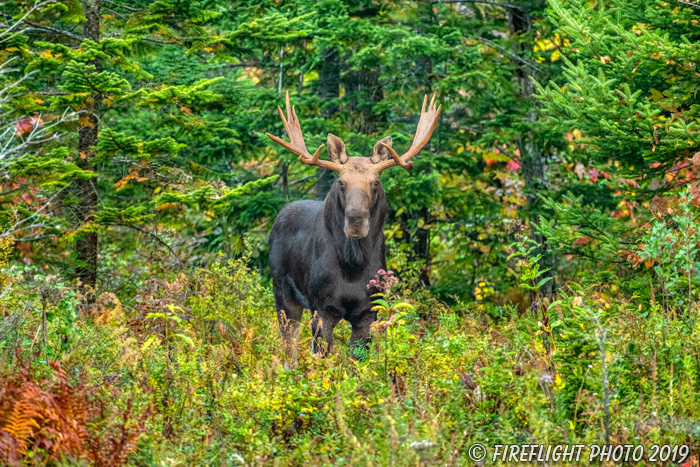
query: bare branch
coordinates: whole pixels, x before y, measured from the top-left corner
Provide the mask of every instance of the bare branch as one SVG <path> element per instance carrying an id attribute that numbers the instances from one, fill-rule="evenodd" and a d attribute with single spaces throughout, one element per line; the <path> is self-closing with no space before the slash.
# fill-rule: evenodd
<path id="1" fill-rule="evenodd" d="M 486 0 L 443 0 L 441 1 L 437 0 L 432 2 L 432 4 L 444 4 L 467 3 L 476 3 L 492 5 L 501 7 L 509 9 L 522 10 L 519 6 L 509 3 L 498 2 Z"/>
<path id="2" fill-rule="evenodd" d="M 142 12 L 143 10 L 144 9 L 139 9 L 124 5 L 115 1 L 109 0 L 102 0 L 116 7 L 119 7 L 131 12 Z"/>
<path id="3" fill-rule="evenodd" d="M 38 209 L 28 217 L 18 221 L 12 226 L 1 231 L 0 232 L 0 238 L 6 238 L 14 235 L 22 231 L 46 227 L 46 225 L 42 223 L 36 223 L 23 226 L 23 224 L 38 216 L 41 212 L 47 208 L 66 187 L 64 187 L 59 190 Z"/>
<path id="4" fill-rule="evenodd" d="M 47 5 L 52 3 L 56 3 L 56 0 L 49 0 L 42 2 L 35 2 L 34 6 L 29 10 L 27 12 L 23 17 L 16 21 L 16 22 L 0 33 L 0 38 L 4 37 L 5 35 L 9 33 L 20 25 L 26 18 L 39 9 Z M 4 15 L 3 13 L 2 17 L 3 16 L 11 18 L 9 15 Z"/>
<path id="5" fill-rule="evenodd" d="M 541 70 L 533 64 L 520 56 L 514 53 L 509 51 L 490 40 L 482 37 L 476 37 L 471 39 L 479 41 L 513 59 L 531 68 L 536 72 L 540 72 Z"/>
<path id="6" fill-rule="evenodd" d="M 118 224 L 114 224 L 112 225 L 130 228 L 142 233 L 154 239 L 159 243 L 168 249 L 168 250 L 175 258 L 182 267 L 183 263 L 177 254 L 170 246 L 156 234 L 145 230 L 138 227 L 134 225 L 120 223 Z"/>
<path id="7" fill-rule="evenodd" d="M 700 9 L 700 4 L 693 3 L 691 2 L 687 2 L 679 0 L 677 0 L 677 4 L 678 3 L 689 6 L 691 7 Z"/>
<path id="8" fill-rule="evenodd" d="M 49 26 L 42 25 L 25 19 L 23 18 L 18 24 L 23 23 L 31 27 L 22 29 L 25 31 L 38 31 L 55 33 L 79 42 L 82 42 L 84 38 L 80 36 L 73 33 Z M 11 16 L 0 12 L 0 16 L 7 18 L 12 18 Z M 12 28 L 17 27 L 14 24 Z"/>

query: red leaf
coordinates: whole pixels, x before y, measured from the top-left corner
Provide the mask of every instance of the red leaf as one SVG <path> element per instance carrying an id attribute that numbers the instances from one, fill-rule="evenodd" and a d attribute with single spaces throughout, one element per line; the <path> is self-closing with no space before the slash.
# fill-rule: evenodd
<path id="1" fill-rule="evenodd" d="M 506 166 L 506 169 L 511 171 L 516 172 L 521 168 L 521 165 L 517 162 L 516 161 L 511 159 L 512 160 L 509 160 Z"/>

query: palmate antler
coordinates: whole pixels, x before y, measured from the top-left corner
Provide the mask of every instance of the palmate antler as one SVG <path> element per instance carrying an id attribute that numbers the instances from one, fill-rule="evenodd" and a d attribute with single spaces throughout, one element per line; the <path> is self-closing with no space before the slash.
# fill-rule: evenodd
<path id="1" fill-rule="evenodd" d="M 294 107 L 290 105 L 290 100 L 288 90 L 286 96 L 286 102 L 287 118 L 278 105 L 278 109 L 288 135 L 290 139 L 289 143 L 267 132 L 267 136 L 290 151 L 300 156 L 300 160 L 303 164 L 321 167 L 338 172 L 343 165 L 332 161 L 320 160 L 319 155 L 324 145 L 320 145 L 313 155 L 308 152 Z"/>
<path id="2" fill-rule="evenodd" d="M 436 108 L 436 94 L 434 94 L 431 100 L 427 111 L 426 112 L 427 96 L 425 95 L 420 117 L 414 138 L 411 146 L 407 152 L 400 157 L 391 146 L 381 143 L 389 152 L 392 158 L 377 164 L 377 170 L 381 172 L 386 169 L 395 166 L 400 166 L 409 171 L 413 169 L 413 163 L 409 160 L 418 153 L 429 140 L 436 127 L 438 121 L 438 117 L 441 109 L 441 105 Z"/>
<path id="3" fill-rule="evenodd" d="M 399 156 L 392 147 L 382 142 L 382 146 L 388 150 L 391 158 L 375 165 L 375 171 L 380 172 L 394 166 L 399 166 L 409 171 L 413 168 L 413 163 L 409 160 L 418 153 L 428 142 L 437 124 L 441 106 L 436 106 L 436 94 L 434 94 L 427 109 L 427 95 L 425 96 L 418 124 L 411 147 L 404 155 Z M 344 167 L 341 163 L 332 161 L 320 160 L 319 155 L 324 145 L 319 146 L 313 155 L 308 152 L 294 107 L 290 105 L 289 93 L 286 92 L 286 106 L 287 114 L 286 118 L 280 107 L 278 109 L 291 142 L 287 142 L 267 132 L 268 137 L 292 152 L 300 156 L 300 162 L 308 165 L 321 167 L 338 172 Z"/>

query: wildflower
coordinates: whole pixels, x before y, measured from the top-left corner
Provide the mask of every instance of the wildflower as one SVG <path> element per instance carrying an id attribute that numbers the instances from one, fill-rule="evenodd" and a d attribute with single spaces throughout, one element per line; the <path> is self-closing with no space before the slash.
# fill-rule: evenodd
<path id="1" fill-rule="evenodd" d="M 373 288 L 377 289 L 378 293 L 386 294 L 394 285 L 398 284 L 398 279 L 393 276 L 393 270 L 385 271 L 384 269 L 380 269 L 374 277 L 374 279 L 371 279 L 367 285 L 367 289 Z"/>
<path id="2" fill-rule="evenodd" d="M 551 384 L 555 381 L 554 380 L 551 375 L 547 372 L 545 372 L 541 375 L 540 380 L 540 384 Z"/>

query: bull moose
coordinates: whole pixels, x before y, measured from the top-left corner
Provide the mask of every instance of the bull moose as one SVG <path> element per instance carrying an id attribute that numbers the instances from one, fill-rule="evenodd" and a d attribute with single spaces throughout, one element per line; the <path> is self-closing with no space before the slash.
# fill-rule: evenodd
<path id="1" fill-rule="evenodd" d="M 380 269 L 386 269 L 384 229 L 386 211 L 386 197 L 379 176 L 387 168 L 398 166 L 410 171 L 414 164 L 409 160 L 418 153 L 429 140 L 436 126 L 441 106 L 436 108 L 434 95 L 426 111 L 426 95 L 412 146 L 400 157 L 392 147 L 392 137 L 385 137 L 375 144 L 370 157 L 349 157 L 343 140 L 332 134 L 327 134 L 327 149 L 331 161 L 318 159 L 324 144 L 311 155 L 307 150 L 298 118 L 286 93 L 286 115 L 278 108 L 290 142 L 266 133 L 272 140 L 298 155 L 301 163 L 338 172 L 339 177 L 332 185 L 324 201 L 299 200 L 289 203 L 278 214 L 269 237 L 269 257 L 278 322 L 286 359 L 285 368 L 297 365 L 297 343 L 304 308 L 312 312 L 312 352 L 327 355 L 332 349 L 334 328 L 343 318 L 352 325 L 350 344 L 352 358 L 358 357 L 354 349 L 368 345 L 371 324 L 376 320 L 376 312 L 372 310 L 371 297 L 376 291 L 367 284 Z"/>

